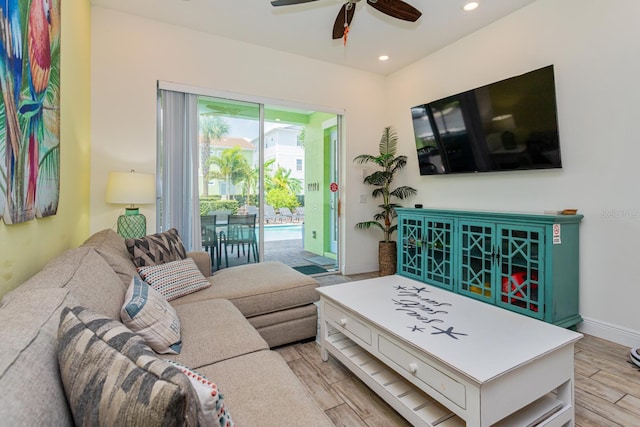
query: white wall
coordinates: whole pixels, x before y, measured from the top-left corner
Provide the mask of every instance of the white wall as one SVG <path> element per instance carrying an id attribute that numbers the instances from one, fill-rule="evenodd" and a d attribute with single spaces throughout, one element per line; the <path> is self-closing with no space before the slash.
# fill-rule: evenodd
<path id="1" fill-rule="evenodd" d="M 92 75 L 91 232 L 113 227 L 124 207 L 108 205 L 104 202 L 107 175 L 110 170 L 148 172 L 155 173 L 156 157 L 156 87 L 159 80 L 316 106 L 346 110 L 345 143 L 341 154 L 348 160 L 342 171 L 345 177 L 340 192 L 343 216 L 342 229 L 344 237 L 342 251 L 343 270 L 349 274 L 377 269 L 377 234 L 354 229 L 354 223 L 371 217 L 371 206 L 357 203 L 348 193 L 362 181 L 360 172 L 351 167 L 351 160 L 358 154 L 376 150 L 381 129 L 385 124 L 384 77 L 372 74 L 180 28 L 94 6 L 92 13 Z M 148 231 L 155 231 L 155 206 L 141 206 L 141 212 L 148 217 Z M 345 262 L 343 254 L 350 254 Z"/>
<path id="2" fill-rule="evenodd" d="M 586 332 L 629 345 L 640 342 L 640 281 L 636 268 L 640 242 L 640 204 L 639 177 L 640 145 L 638 139 L 640 55 L 640 27 L 637 23 L 640 3 L 634 0 L 539 0 L 527 7 L 413 64 L 388 78 L 387 95 L 390 121 L 398 128 L 401 151 L 410 154 L 409 173 L 404 176 L 419 192 L 418 201 L 429 207 L 541 212 L 576 207 L 585 217 L 581 225 L 580 266 L 580 310 L 585 320 L 580 328 Z M 563 168 L 559 171 L 507 172 L 470 175 L 419 177 L 409 107 L 549 65 L 555 65 L 558 111 Z"/>

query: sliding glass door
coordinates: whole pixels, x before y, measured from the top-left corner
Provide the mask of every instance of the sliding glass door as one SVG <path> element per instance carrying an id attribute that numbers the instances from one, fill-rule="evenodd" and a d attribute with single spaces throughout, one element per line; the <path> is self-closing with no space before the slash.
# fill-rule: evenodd
<path id="1" fill-rule="evenodd" d="M 338 124 L 340 117 L 335 114 L 302 109 L 204 96 L 198 96 L 198 133 L 199 159 L 198 171 L 200 216 L 203 224 L 203 246 L 211 251 L 215 261 L 214 268 L 225 268 L 249 262 L 278 260 L 309 275 L 337 271 L 338 213 Z M 236 229 L 228 224 L 229 215 L 238 216 L 255 215 L 255 229 L 246 231 L 255 234 L 255 246 L 250 239 L 242 244 L 230 244 Z"/>

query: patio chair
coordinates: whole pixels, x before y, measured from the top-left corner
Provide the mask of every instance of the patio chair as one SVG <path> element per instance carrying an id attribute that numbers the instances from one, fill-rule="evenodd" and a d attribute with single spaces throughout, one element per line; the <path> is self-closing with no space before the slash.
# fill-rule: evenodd
<path id="1" fill-rule="evenodd" d="M 275 209 L 270 205 L 266 205 L 265 203 L 264 207 L 264 211 L 263 220 L 267 223 L 271 220 L 276 221 L 276 214 Z"/>
<path id="2" fill-rule="evenodd" d="M 279 209 L 278 218 L 279 216 L 281 222 L 283 222 L 285 218 L 289 221 L 293 221 L 293 214 L 289 208 L 285 207 L 280 207 Z"/>
<path id="3" fill-rule="evenodd" d="M 209 211 L 208 215 L 217 217 L 216 218 L 216 225 L 218 226 L 226 224 L 227 218 L 231 213 L 231 211 L 229 210 L 216 210 L 214 211 Z"/>
<path id="4" fill-rule="evenodd" d="M 304 221 L 304 207 L 296 207 L 293 215 L 293 219 L 299 222 L 302 221 Z"/>
<path id="5" fill-rule="evenodd" d="M 215 271 L 218 269 L 221 261 L 220 250 L 220 243 L 216 229 L 216 215 L 205 215 L 201 217 L 202 246 L 205 251 L 209 252 L 211 260 L 212 267 Z"/>
<path id="6" fill-rule="evenodd" d="M 234 244 L 237 249 L 238 257 L 240 257 L 240 248 L 242 248 L 243 254 L 247 253 L 247 263 L 251 262 L 251 254 L 252 250 L 254 262 L 258 262 L 259 258 L 256 231 L 256 215 L 228 215 L 227 232 L 223 239 L 221 239 L 221 243 L 224 247 L 225 264 L 228 268 L 228 254 L 227 249 L 230 245 L 232 254 Z M 248 247 L 245 249 L 245 244 Z"/>

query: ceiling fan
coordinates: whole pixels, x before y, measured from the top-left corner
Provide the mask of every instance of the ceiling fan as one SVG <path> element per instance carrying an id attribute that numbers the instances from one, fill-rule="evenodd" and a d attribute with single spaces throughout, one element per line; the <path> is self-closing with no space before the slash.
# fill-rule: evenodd
<path id="1" fill-rule="evenodd" d="M 421 12 L 409 4 L 401 0 L 366 0 L 369 5 L 381 12 L 392 17 L 402 20 L 414 22 L 421 16 Z M 345 41 L 355 10 L 355 5 L 361 0 L 347 0 L 342 6 L 338 14 L 333 27 L 332 36 L 333 39 L 339 39 L 345 36 Z M 274 6 L 283 6 L 299 4 L 311 2 L 319 0 L 274 0 L 270 2 Z"/>

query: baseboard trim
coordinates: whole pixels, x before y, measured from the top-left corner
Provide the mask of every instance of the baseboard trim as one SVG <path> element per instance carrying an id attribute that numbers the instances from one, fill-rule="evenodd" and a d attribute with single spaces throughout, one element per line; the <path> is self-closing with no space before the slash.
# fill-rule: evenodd
<path id="1" fill-rule="evenodd" d="M 615 325 L 610 324 L 592 319 L 587 318 L 583 318 L 583 322 L 578 325 L 577 331 L 623 345 L 629 347 L 635 347 L 640 346 L 640 332 L 628 329 Z"/>
<path id="2" fill-rule="evenodd" d="M 369 263 L 370 264 L 354 264 L 344 265 L 342 269 L 342 275 L 350 275 L 366 273 L 372 272 L 374 271 L 378 271 L 378 265 Z"/>

